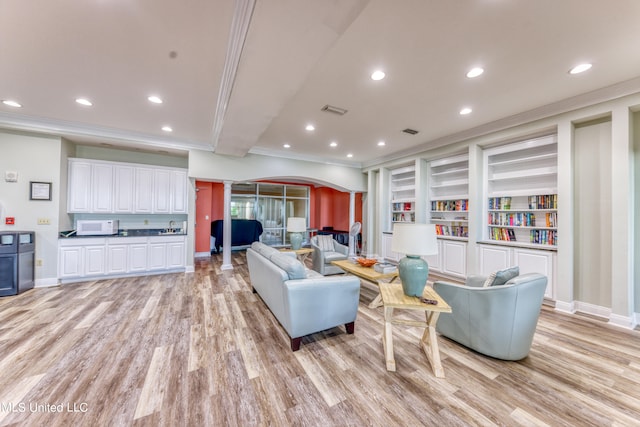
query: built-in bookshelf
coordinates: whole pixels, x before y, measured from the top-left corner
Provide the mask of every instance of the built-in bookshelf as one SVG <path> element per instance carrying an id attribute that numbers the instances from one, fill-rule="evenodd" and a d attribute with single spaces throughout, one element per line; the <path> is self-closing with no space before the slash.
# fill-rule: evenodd
<path id="1" fill-rule="evenodd" d="M 431 223 L 435 224 L 437 235 L 442 238 L 468 240 L 468 219 L 469 203 L 468 190 L 469 176 L 468 155 L 464 154 L 431 161 L 429 165 L 429 209 Z"/>
<path id="2" fill-rule="evenodd" d="M 405 166 L 390 170 L 391 209 L 391 217 L 392 223 L 399 222 L 415 222 L 415 193 L 416 189 L 415 176 L 415 164 Z"/>
<path id="3" fill-rule="evenodd" d="M 507 245 L 536 248 L 556 249 L 558 240 L 557 218 L 558 213 L 557 180 L 557 145 L 555 136 L 548 136 L 485 150 L 485 168 L 487 175 L 486 224 L 485 240 Z"/>

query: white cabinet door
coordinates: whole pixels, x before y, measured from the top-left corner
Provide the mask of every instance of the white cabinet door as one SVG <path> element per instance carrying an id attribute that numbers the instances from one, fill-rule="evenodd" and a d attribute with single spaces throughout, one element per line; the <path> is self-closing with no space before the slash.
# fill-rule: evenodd
<path id="1" fill-rule="evenodd" d="M 498 246 L 499 245 L 478 245 L 480 268 L 480 274 L 487 276 L 493 272 L 507 268 L 511 266 L 511 248 Z"/>
<path id="2" fill-rule="evenodd" d="M 514 261 L 513 265 L 519 266 L 520 274 L 533 273 L 539 273 L 547 276 L 548 281 L 545 293 L 545 297 L 553 299 L 554 271 L 554 262 L 555 252 L 549 251 L 518 248 L 514 248 Z"/>
<path id="3" fill-rule="evenodd" d="M 385 259 L 397 262 L 399 261 L 402 255 L 394 252 L 391 250 L 392 244 L 392 239 L 393 235 L 390 233 L 383 233 L 382 238 L 382 255 Z"/>
<path id="4" fill-rule="evenodd" d="M 188 184 L 188 180 L 186 171 L 178 170 L 171 171 L 171 187 L 170 191 L 171 201 L 171 213 L 188 213 L 188 200 L 187 196 Z"/>
<path id="5" fill-rule="evenodd" d="M 131 166 L 117 165 L 114 168 L 114 189 L 113 212 L 116 213 L 134 213 L 134 194 L 135 172 L 135 168 Z"/>
<path id="6" fill-rule="evenodd" d="M 113 209 L 113 166 L 108 164 L 102 164 L 96 163 L 91 166 L 92 170 L 91 177 L 91 198 L 92 200 L 91 213 L 112 213 Z"/>
<path id="7" fill-rule="evenodd" d="M 67 205 L 67 212 L 72 213 L 86 213 L 90 212 L 91 206 L 91 162 L 79 161 L 70 158 L 68 165 L 68 182 Z"/>
<path id="8" fill-rule="evenodd" d="M 128 272 L 143 272 L 147 270 L 147 261 L 148 245 L 146 241 L 143 243 L 134 243 L 129 245 L 129 259 Z"/>
<path id="9" fill-rule="evenodd" d="M 151 271 L 154 270 L 161 270 L 166 268 L 166 263 L 167 243 L 161 242 L 150 242 L 148 246 L 148 254 L 147 269 Z"/>
<path id="10" fill-rule="evenodd" d="M 83 275 L 83 246 L 67 246 L 59 248 L 59 256 L 58 277 L 63 278 L 78 277 Z"/>
<path id="11" fill-rule="evenodd" d="M 185 242 L 173 242 L 171 243 L 167 243 L 167 253 L 166 268 L 169 269 L 180 268 L 185 266 Z"/>
<path id="12" fill-rule="evenodd" d="M 153 204 L 154 208 L 152 212 L 160 214 L 165 213 L 170 213 L 171 209 L 171 176 L 172 174 L 170 170 L 156 169 L 154 172 L 154 200 Z"/>
<path id="13" fill-rule="evenodd" d="M 136 167 L 135 171 L 134 196 L 134 213 L 153 213 L 153 203 L 154 171 L 152 168 Z"/>
<path id="14" fill-rule="evenodd" d="M 442 263 L 443 253 L 442 246 L 442 242 L 440 239 L 437 241 L 438 249 L 438 253 L 434 255 L 424 256 L 423 258 L 428 264 L 429 271 L 438 272 L 442 273 Z"/>
<path id="15" fill-rule="evenodd" d="M 463 278 L 466 277 L 466 259 L 467 243 L 462 241 L 445 240 L 440 240 L 442 252 L 442 272 L 451 275 Z"/>
<path id="16" fill-rule="evenodd" d="M 84 276 L 92 276 L 101 275 L 105 274 L 106 256 L 106 245 L 101 245 L 99 246 L 88 246 L 84 248 Z"/>
<path id="17" fill-rule="evenodd" d="M 127 273 L 128 269 L 127 267 L 128 249 L 128 245 L 124 244 L 114 244 L 116 245 L 109 244 L 107 247 L 107 274 L 122 274 Z"/>

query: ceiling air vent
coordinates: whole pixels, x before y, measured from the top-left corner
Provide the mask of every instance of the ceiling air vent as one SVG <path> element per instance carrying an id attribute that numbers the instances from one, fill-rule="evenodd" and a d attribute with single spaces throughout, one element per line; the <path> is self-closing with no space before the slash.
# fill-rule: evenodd
<path id="1" fill-rule="evenodd" d="M 340 115 L 342 115 L 346 114 L 348 110 L 338 107 L 332 106 L 327 104 L 321 108 L 321 111 L 324 111 Z"/>
<path id="2" fill-rule="evenodd" d="M 402 131 L 403 132 L 412 135 L 416 135 L 419 131 L 409 128 L 407 128 Z"/>

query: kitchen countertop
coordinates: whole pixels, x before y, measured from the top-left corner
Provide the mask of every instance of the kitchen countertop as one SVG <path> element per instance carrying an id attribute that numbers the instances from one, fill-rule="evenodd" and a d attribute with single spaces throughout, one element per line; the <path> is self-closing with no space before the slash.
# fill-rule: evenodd
<path id="1" fill-rule="evenodd" d="M 74 230 L 60 232 L 59 237 L 61 239 L 83 238 L 110 237 L 133 237 L 156 236 L 171 236 L 175 235 L 180 236 L 184 236 L 187 234 L 180 229 L 178 229 L 174 232 L 167 232 L 166 229 L 120 229 L 117 234 L 109 235 L 85 235 L 79 236 L 75 234 L 68 235 Z"/>

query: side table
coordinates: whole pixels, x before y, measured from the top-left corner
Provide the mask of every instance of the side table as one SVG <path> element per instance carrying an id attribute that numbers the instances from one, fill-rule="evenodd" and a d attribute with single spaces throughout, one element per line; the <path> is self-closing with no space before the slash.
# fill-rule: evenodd
<path id="1" fill-rule="evenodd" d="M 295 252 L 298 259 L 304 264 L 309 254 L 313 253 L 314 249 L 312 248 L 303 248 L 296 250 L 295 250 L 288 248 L 284 248 L 286 249 L 281 249 L 282 252 Z"/>
<path id="2" fill-rule="evenodd" d="M 445 377 L 440 357 L 436 331 L 436 324 L 440 313 L 452 313 L 451 307 L 429 286 L 425 287 L 423 297 L 438 301 L 435 305 L 422 303 L 419 298 L 405 295 L 402 289 L 401 283 L 388 283 L 379 281 L 378 283 L 384 308 L 384 320 L 383 345 L 387 371 L 396 371 L 396 367 L 394 355 L 392 331 L 392 324 L 425 327 L 424 333 L 420 341 L 421 346 L 429 361 L 435 376 L 439 378 Z M 393 318 L 394 309 L 420 310 L 425 312 L 426 320 L 420 321 L 397 319 Z"/>

